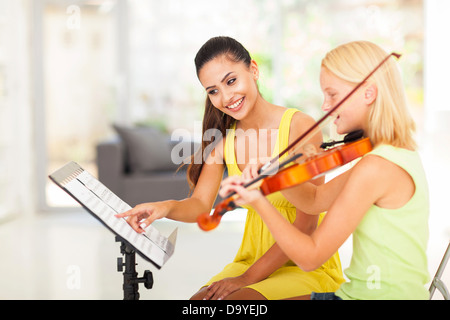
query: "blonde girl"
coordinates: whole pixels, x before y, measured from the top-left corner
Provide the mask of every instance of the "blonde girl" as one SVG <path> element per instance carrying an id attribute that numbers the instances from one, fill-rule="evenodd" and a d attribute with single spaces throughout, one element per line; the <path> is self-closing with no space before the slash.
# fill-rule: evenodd
<path id="1" fill-rule="evenodd" d="M 286 222 L 257 190 L 250 191 L 241 187 L 245 180 L 254 177 L 257 168 L 253 166 L 246 168 L 244 178 L 231 177 L 223 182 L 220 194 L 224 196 L 231 191 L 237 191 L 242 198 L 240 203 L 249 203 L 255 208 L 269 228 L 281 249 L 304 271 L 312 270 L 328 259 L 353 233 L 353 253 L 350 265 L 345 271 L 348 281 L 342 284 L 338 290 L 326 294 L 315 293 L 297 298 L 316 299 L 428 299 L 428 292 L 424 286 L 428 280 L 426 249 L 428 238 L 428 218 L 429 210 L 427 180 L 413 139 L 414 123 L 408 112 L 401 78 L 394 58 L 390 59 L 354 93 L 334 115 L 337 132 L 342 134 L 362 129 L 375 148 L 349 170 L 325 184 L 317 186 L 311 183 L 306 183 L 282 192 L 289 201 L 306 213 L 313 215 L 323 211 L 328 211 L 321 225 L 310 236 L 296 229 Z M 329 52 L 322 61 L 320 76 L 320 85 L 324 95 L 323 111 L 327 111 L 335 105 L 363 79 L 381 61 L 387 56 L 386 52 L 372 42 L 358 41 L 342 45 Z"/>

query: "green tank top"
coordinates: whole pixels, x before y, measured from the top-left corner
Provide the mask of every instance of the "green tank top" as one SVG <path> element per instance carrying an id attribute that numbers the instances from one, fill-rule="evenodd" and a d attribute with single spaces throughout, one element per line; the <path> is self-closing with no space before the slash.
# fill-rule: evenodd
<path id="1" fill-rule="evenodd" d="M 428 299 L 429 295 L 425 285 L 429 280 L 426 251 L 428 239 L 428 227 L 429 205 L 428 185 L 420 158 L 417 152 L 386 145 L 380 145 L 368 154 L 380 156 L 394 163 L 405 170 L 412 178 L 415 184 L 415 192 L 411 199 L 403 207 L 396 209 L 385 209 L 372 205 L 353 234 L 353 253 L 350 265 L 344 272 L 349 281 L 341 285 L 336 294 L 343 299 Z"/>

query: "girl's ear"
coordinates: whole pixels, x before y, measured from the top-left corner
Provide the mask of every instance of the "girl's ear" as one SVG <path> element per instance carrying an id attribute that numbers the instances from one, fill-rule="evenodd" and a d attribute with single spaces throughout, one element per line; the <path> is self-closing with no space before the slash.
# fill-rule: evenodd
<path id="1" fill-rule="evenodd" d="M 259 68 L 255 60 L 251 60 L 250 69 L 253 75 L 255 81 L 259 79 Z"/>
<path id="2" fill-rule="evenodd" d="M 366 89 L 364 99 L 367 105 L 369 105 L 373 103 L 376 100 L 378 91 L 377 88 L 378 87 L 374 84 L 370 84 Z"/>

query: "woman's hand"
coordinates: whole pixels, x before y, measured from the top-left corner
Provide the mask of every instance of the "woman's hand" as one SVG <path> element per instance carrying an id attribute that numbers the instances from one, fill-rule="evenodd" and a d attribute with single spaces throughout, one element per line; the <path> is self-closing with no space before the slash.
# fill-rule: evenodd
<path id="1" fill-rule="evenodd" d="M 159 202 L 146 203 L 140 204 L 129 210 L 125 212 L 114 215 L 118 218 L 127 218 L 127 221 L 130 225 L 136 232 L 141 233 L 145 232 L 145 228 L 155 221 L 155 220 L 163 218 L 167 216 L 169 212 L 169 206 L 167 202 L 163 201 Z"/>
<path id="2" fill-rule="evenodd" d="M 207 288 L 207 292 L 203 300 L 222 300 L 232 293 L 250 284 L 251 284 L 245 276 L 244 274 L 236 277 L 225 278 L 219 281 L 213 283 Z"/>

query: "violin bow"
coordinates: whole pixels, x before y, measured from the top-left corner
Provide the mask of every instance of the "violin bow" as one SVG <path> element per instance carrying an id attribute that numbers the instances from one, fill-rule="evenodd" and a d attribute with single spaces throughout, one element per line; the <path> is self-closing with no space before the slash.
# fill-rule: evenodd
<path id="1" fill-rule="evenodd" d="M 332 108 L 321 118 L 306 131 L 290 144 L 281 152 L 277 156 L 273 158 L 265 164 L 258 170 L 259 174 L 264 174 L 264 171 L 277 161 L 283 155 L 296 145 L 298 143 L 315 130 L 352 95 L 381 67 L 392 55 L 398 59 L 402 56 L 399 53 L 392 52 L 381 61 L 364 79 L 360 82 L 339 102 Z"/>
<path id="2" fill-rule="evenodd" d="M 258 170 L 259 176 L 243 185 L 244 189 L 252 185 L 261 180 L 265 177 L 272 174 L 277 172 L 281 168 L 292 162 L 304 154 L 299 153 L 289 158 L 270 170 L 267 169 L 272 166 L 283 155 L 291 149 L 298 143 L 315 130 L 334 112 L 351 96 L 388 60 L 392 55 L 398 59 L 401 57 L 401 54 L 391 52 L 360 82 L 342 99 L 332 108 L 306 131 L 291 143 L 282 151 L 275 157 L 266 163 Z M 228 198 L 236 194 L 234 191 L 228 194 L 226 198 Z"/>

